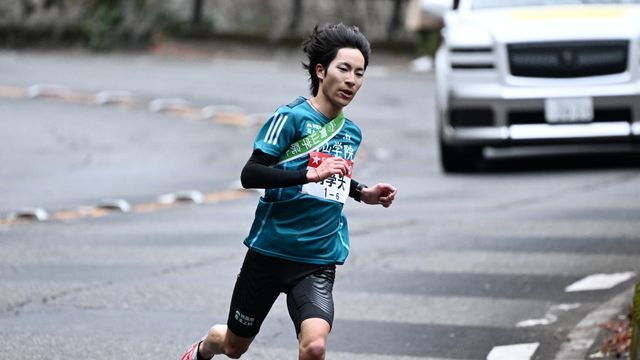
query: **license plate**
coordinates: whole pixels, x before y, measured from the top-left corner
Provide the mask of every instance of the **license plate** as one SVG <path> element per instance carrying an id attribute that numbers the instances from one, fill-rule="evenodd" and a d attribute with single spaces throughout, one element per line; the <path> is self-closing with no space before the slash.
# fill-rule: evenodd
<path id="1" fill-rule="evenodd" d="M 593 103 L 593 99 L 589 97 L 580 97 L 576 98 L 550 98 L 545 100 L 545 118 L 548 123 L 571 123 L 588 122 L 592 121 L 594 116 Z"/>

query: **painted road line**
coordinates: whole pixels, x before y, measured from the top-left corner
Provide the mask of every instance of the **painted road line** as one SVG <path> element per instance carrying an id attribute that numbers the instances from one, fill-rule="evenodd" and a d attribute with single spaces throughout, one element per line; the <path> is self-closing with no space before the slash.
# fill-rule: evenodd
<path id="1" fill-rule="evenodd" d="M 12 86 L 0 86 L 0 97 L 17 98 L 22 98 L 27 97 L 27 91 L 25 88 Z"/>
<path id="2" fill-rule="evenodd" d="M 539 346 L 539 343 L 535 343 L 527 343 L 510 345 L 498 346 L 494 347 L 488 355 L 486 359 L 489 360 L 530 360 Z"/>
<path id="3" fill-rule="evenodd" d="M 60 100 L 68 102 L 86 104 L 96 104 L 96 99 L 95 95 L 91 94 L 87 94 L 79 92 L 70 91 L 70 92 L 58 94 L 57 96 Z"/>
<path id="4" fill-rule="evenodd" d="M 81 207 L 74 210 L 65 210 L 56 212 L 51 215 L 51 220 L 61 220 L 61 221 L 82 219 L 89 218 L 97 218 L 106 216 L 111 214 L 113 211 L 109 209 L 104 208 L 90 207 Z"/>
<path id="5" fill-rule="evenodd" d="M 566 337 L 567 340 L 562 343 L 560 349 L 553 360 L 584 360 L 588 352 L 601 329 L 601 325 L 605 323 L 621 312 L 628 305 L 633 294 L 634 288 L 632 287 L 618 295 L 589 314 L 574 327 Z"/>
<path id="6" fill-rule="evenodd" d="M 533 319 L 524 320 L 517 323 L 515 327 L 523 327 L 544 326 L 552 324 L 556 322 L 561 312 L 565 312 L 579 308 L 582 305 L 578 303 L 571 304 L 563 304 L 555 305 L 551 306 L 543 318 Z"/>
<path id="7" fill-rule="evenodd" d="M 598 274 L 590 275 L 566 287 L 565 291 L 568 292 L 593 291 L 600 290 L 607 290 L 627 281 L 637 275 L 633 272 L 620 272 L 622 273 L 602 274 Z"/>
<path id="8" fill-rule="evenodd" d="M 154 202 L 152 203 L 143 203 L 134 205 L 133 210 L 134 213 L 149 213 L 173 207 L 177 204 L 173 203 L 168 203 L 166 204 Z"/>

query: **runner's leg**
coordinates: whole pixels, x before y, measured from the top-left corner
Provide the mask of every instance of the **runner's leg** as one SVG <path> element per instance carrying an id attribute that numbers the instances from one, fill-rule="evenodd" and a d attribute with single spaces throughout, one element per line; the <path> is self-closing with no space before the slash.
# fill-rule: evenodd
<path id="1" fill-rule="evenodd" d="M 326 320 L 318 318 L 310 318 L 303 321 L 301 325 L 301 330 L 299 336 L 299 360 L 325 360 L 327 338 L 331 328 L 329 324 Z"/>
<path id="2" fill-rule="evenodd" d="M 228 330 L 227 325 L 214 325 L 209 331 L 207 335 L 200 344 L 199 351 L 200 355 L 207 360 L 217 354 L 224 354 L 233 359 L 238 359 L 241 355 L 247 351 L 254 337 L 246 338 L 235 335 L 231 330 Z"/>
<path id="3" fill-rule="evenodd" d="M 299 280 L 295 284 L 287 293 L 287 301 L 289 313 L 297 331 L 299 343 L 299 360 L 321 360 L 325 358 L 327 338 L 333 322 L 334 310 L 332 291 L 335 274 L 335 266 L 322 266 L 312 273 Z"/>

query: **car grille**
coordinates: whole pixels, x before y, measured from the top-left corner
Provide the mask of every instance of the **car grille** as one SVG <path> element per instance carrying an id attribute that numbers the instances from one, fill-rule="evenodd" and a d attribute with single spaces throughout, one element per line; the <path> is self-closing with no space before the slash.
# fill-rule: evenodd
<path id="1" fill-rule="evenodd" d="M 508 56 L 511 74 L 515 76 L 530 77 L 561 78 L 581 77 L 614 74 L 626 71 L 628 54 L 629 41 L 592 41 L 512 44 L 508 45 Z"/>

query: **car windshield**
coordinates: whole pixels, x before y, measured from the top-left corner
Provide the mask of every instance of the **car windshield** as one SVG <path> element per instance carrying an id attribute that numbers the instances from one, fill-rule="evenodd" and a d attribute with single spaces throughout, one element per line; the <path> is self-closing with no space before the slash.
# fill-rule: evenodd
<path id="1" fill-rule="evenodd" d="M 640 0 L 474 0 L 472 3 L 472 9 L 481 9 L 505 7 L 531 6 L 552 5 L 575 4 L 640 4 Z"/>

